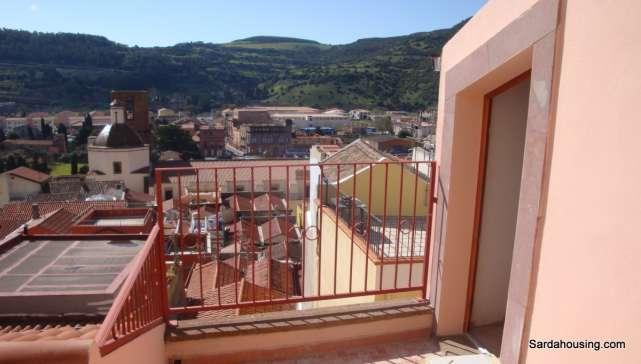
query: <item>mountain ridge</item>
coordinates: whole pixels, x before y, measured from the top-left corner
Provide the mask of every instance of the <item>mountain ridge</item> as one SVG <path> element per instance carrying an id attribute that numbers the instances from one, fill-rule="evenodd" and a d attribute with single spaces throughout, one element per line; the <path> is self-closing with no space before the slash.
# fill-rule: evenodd
<path id="1" fill-rule="evenodd" d="M 198 112 L 224 106 L 254 103 L 307 105 L 321 107 L 361 107 L 417 110 L 435 105 L 438 86 L 438 77 L 429 58 L 439 56 L 443 45 L 462 26 L 462 22 L 450 28 L 386 38 L 366 38 L 342 45 L 328 45 L 307 39 L 271 36 L 256 36 L 221 44 L 198 42 L 181 43 L 166 47 L 140 47 L 123 45 L 101 36 L 71 33 L 45 33 L 0 28 L 0 101 L 16 101 L 25 110 L 105 107 L 110 89 L 150 89 L 153 104 L 192 110 Z"/>

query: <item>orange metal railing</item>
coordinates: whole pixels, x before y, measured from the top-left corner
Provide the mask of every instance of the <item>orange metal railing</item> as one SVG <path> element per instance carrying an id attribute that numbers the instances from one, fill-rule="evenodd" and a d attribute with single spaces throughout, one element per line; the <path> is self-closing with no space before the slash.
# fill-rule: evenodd
<path id="1" fill-rule="evenodd" d="M 163 297 L 166 293 L 164 273 L 164 254 L 162 242 L 158 240 L 159 227 L 155 225 L 145 244 L 132 263 L 127 277 L 99 330 L 95 339 L 99 346 L 101 355 L 105 355 L 134 339 L 140 335 L 162 323 L 164 319 L 164 306 L 166 302 Z"/>

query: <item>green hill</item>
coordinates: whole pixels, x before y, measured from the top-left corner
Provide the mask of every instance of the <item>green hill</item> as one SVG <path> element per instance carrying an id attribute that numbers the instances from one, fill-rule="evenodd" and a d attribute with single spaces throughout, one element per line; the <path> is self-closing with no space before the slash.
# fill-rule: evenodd
<path id="1" fill-rule="evenodd" d="M 224 44 L 196 42 L 179 44 L 169 47 L 129 47 L 98 36 L 64 33 L 43 33 L 0 29 L 0 101 L 17 101 L 23 110 L 85 108 L 105 108 L 110 89 L 151 89 L 152 104 L 203 111 L 226 105 L 254 103 L 295 104 L 299 105 L 384 108 L 418 110 L 435 104 L 438 90 L 438 73 L 434 72 L 430 57 L 439 56 L 442 47 L 461 25 L 452 28 L 398 37 L 364 39 L 345 45 L 327 45 L 304 39 L 264 36 L 247 38 Z"/>

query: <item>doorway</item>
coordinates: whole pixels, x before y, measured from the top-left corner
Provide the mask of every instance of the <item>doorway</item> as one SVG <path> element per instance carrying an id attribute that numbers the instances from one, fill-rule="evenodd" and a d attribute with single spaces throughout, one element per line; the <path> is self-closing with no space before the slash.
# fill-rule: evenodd
<path id="1" fill-rule="evenodd" d="M 468 292 L 468 301 L 466 313 L 466 329 L 476 344 L 498 356 L 500 352 L 503 327 L 505 318 L 516 227 L 526 131 L 530 84 L 530 73 L 526 72 L 486 95 L 484 102 L 484 111 L 475 222 Z"/>

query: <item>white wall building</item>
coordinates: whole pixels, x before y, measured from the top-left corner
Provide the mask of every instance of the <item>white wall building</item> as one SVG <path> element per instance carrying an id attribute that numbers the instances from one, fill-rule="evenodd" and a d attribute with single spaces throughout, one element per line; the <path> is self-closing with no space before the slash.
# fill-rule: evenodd
<path id="1" fill-rule="evenodd" d="M 138 134 L 125 123 L 125 107 L 115 100 L 111 106 L 111 124 L 105 126 L 100 133 L 88 147 L 88 159 L 90 172 L 97 181 L 123 180 L 127 188 L 139 192 L 145 192 L 145 180 L 148 174 L 150 162 L 149 146 L 144 144 Z"/>

